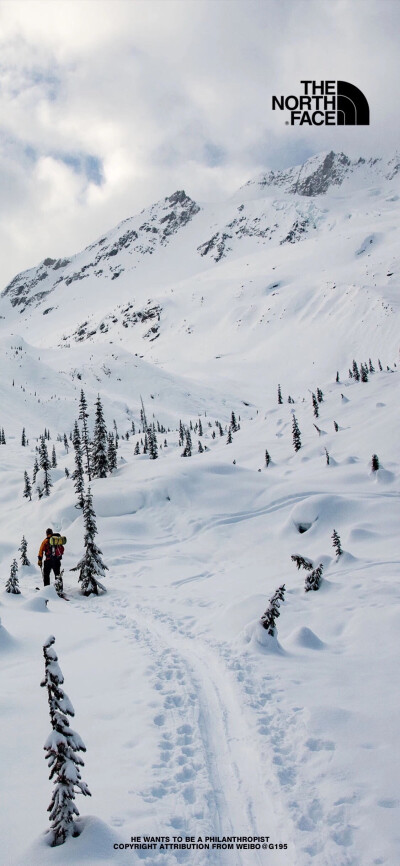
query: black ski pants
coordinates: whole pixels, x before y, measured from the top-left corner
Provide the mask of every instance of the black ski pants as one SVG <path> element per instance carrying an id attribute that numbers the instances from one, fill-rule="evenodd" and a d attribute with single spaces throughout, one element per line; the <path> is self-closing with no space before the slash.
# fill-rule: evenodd
<path id="1" fill-rule="evenodd" d="M 61 558 L 53 558 L 51 559 L 46 559 L 43 564 L 43 580 L 44 586 L 50 585 L 50 573 L 52 569 L 56 577 L 60 574 L 61 566 Z"/>

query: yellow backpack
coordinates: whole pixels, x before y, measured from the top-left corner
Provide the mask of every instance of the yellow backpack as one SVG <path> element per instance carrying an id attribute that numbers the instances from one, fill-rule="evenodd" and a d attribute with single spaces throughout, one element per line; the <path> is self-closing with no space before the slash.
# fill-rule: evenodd
<path id="1" fill-rule="evenodd" d="M 67 542 L 67 538 L 58 534 L 54 535 L 49 538 L 49 543 L 51 547 L 65 546 L 66 542 Z"/>

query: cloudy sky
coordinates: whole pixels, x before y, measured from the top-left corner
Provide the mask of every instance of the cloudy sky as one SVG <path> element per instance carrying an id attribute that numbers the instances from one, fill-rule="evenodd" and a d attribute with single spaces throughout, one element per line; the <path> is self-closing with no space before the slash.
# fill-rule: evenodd
<path id="1" fill-rule="evenodd" d="M 294 164 L 321 150 L 334 149 L 356 156 L 395 152 L 400 130 L 399 62 L 400 3 L 396 0 L 0 0 L 0 289 L 20 270 L 32 266 L 48 255 L 55 257 L 76 252 L 116 223 L 179 188 L 198 200 L 221 200 L 262 169 Z M 271 112 L 271 95 L 300 93 L 300 79 L 339 79 L 353 82 L 366 94 L 371 110 L 371 127 L 289 127 L 282 112 Z"/>

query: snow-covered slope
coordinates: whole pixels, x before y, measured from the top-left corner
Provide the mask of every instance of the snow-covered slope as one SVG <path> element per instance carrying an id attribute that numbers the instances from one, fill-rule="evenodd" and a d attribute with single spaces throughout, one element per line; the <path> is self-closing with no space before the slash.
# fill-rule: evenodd
<path id="1" fill-rule="evenodd" d="M 196 204 L 182 191 L 121 224 L 78 255 L 61 261 L 45 260 L 40 266 L 16 277 L 0 297 L 0 324 L 37 346 L 66 348 L 78 343 L 100 344 L 109 358 L 115 344 L 177 373 L 233 380 L 263 386 L 266 377 L 261 365 L 284 364 L 287 374 L 300 380 L 298 363 L 292 361 L 301 353 L 304 373 L 308 379 L 317 360 L 322 374 L 329 375 L 333 366 L 347 361 L 348 354 L 380 352 L 380 331 L 383 327 L 389 359 L 398 348 L 399 197 L 398 160 L 351 161 L 343 155 L 321 154 L 301 166 L 302 178 L 318 185 L 318 196 L 294 191 L 293 180 L 300 167 L 252 181 L 229 202 L 216 205 Z M 314 345 L 324 344 L 324 358 L 314 351 Z M 314 179 L 324 176 L 324 190 Z"/>
<path id="2" fill-rule="evenodd" d="M 352 161 L 343 155 L 321 154 L 287 172 L 263 174 L 222 205 L 197 204 L 181 191 L 123 223 L 81 253 L 57 263 L 50 259 L 14 279 L 0 298 L 1 404 L 6 443 L 0 446 L 0 558 L 4 584 L 24 533 L 32 566 L 19 568 L 21 596 L 0 595 L 0 647 L 2 736 L 1 757 L 7 784 L 6 806 L 0 812 L 3 863 L 122 864 L 279 864 L 285 866 L 391 866 L 398 861 L 397 735 L 399 706 L 392 679 L 398 664 L 398 567 L 399 483 L 398 436 L 399 232 L 398 161 Z M 50 727 L 43 677 L 42 644 L 53 633 L 67 691 L 77 711 L 72 723 L 87 744 L 83 774 L 93 798 L 79 802 L 81 836 L 51 850 L 43 839 L 51 790 L 42 749 Z M 108 429 L 119 432 L 118 467 L 110 476 L 91 480 L 100 544 L 108 568 L 106 596 L 82 598 L 73 567 L 82 554 L 84 531 L 71 477 L 75 455 L 62 442 L 74 427 L 82 387 L 88 400 L 92 432 L 96 396 L 101 395 Z M 270 836 L 261 849 L 207 850 L 114 849 L 143 835 L 175 837 Z M 49 524 L 67 535 L 64 582 L 70 602 L 59 599 L 53 589 L 41 590 L 35 554 Z M 49 428 L 57 457 L 50 497 L 23 499 L 23 472 L 32 475 L 37 437 Z M 275 639 L 258 624 L 274 590 L 286 584 Z M 141 399 L 158 432 L 159 459 L 142 454 Z M 318 592 L 304 592 L 305 573 L 290 558 L 297 554 L 323 565 L 323 579 Z M 191 429 L 193 456 L 182 459 L 178 421 Z M 368 382 L 348 376 L 354 359 L 367 365 Z M 301 448 L 295 453 L 292 440 L 293 415 L 301 431 Z M 337 558 L 330 538 L 336 528 L 345 552 Z M 226 442 L 232 410 L 240 426 Z M 318 387 L 324 394 L 315 414 L 312 398 Z M 377 454 L 381 468 L 372 472 L 371 455 Z M 20 445 L 23 426 L 30 443 Z"/>

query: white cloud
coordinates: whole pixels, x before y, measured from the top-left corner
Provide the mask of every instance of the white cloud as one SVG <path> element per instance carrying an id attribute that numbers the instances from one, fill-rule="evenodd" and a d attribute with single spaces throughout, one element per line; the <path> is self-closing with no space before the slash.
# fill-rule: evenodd
<path id="1" fill-rule="evenodd" d="M 334 148 L 353 155 L 395 150 L 399 132 L 398 60 L 397 37 L 400 21 L 400 8 L 396 2 L 371 0 L 177 0 L 61 0 L 0 2 L 0 248 L 2 264 L 0 284 L 47 255 L 72 254 L 116 222 L 180 187 L 199 200 L 230 195 L 236 187 L 269 165 L 278 166 L 300 161 L 317 150 Z M 302 78 L 350 80 L 365 92 L 371 106 L 371 127 L 290 128 L 285 125 L 282 113 L 270 111 L 271 94 L 298 92 Z"/>

